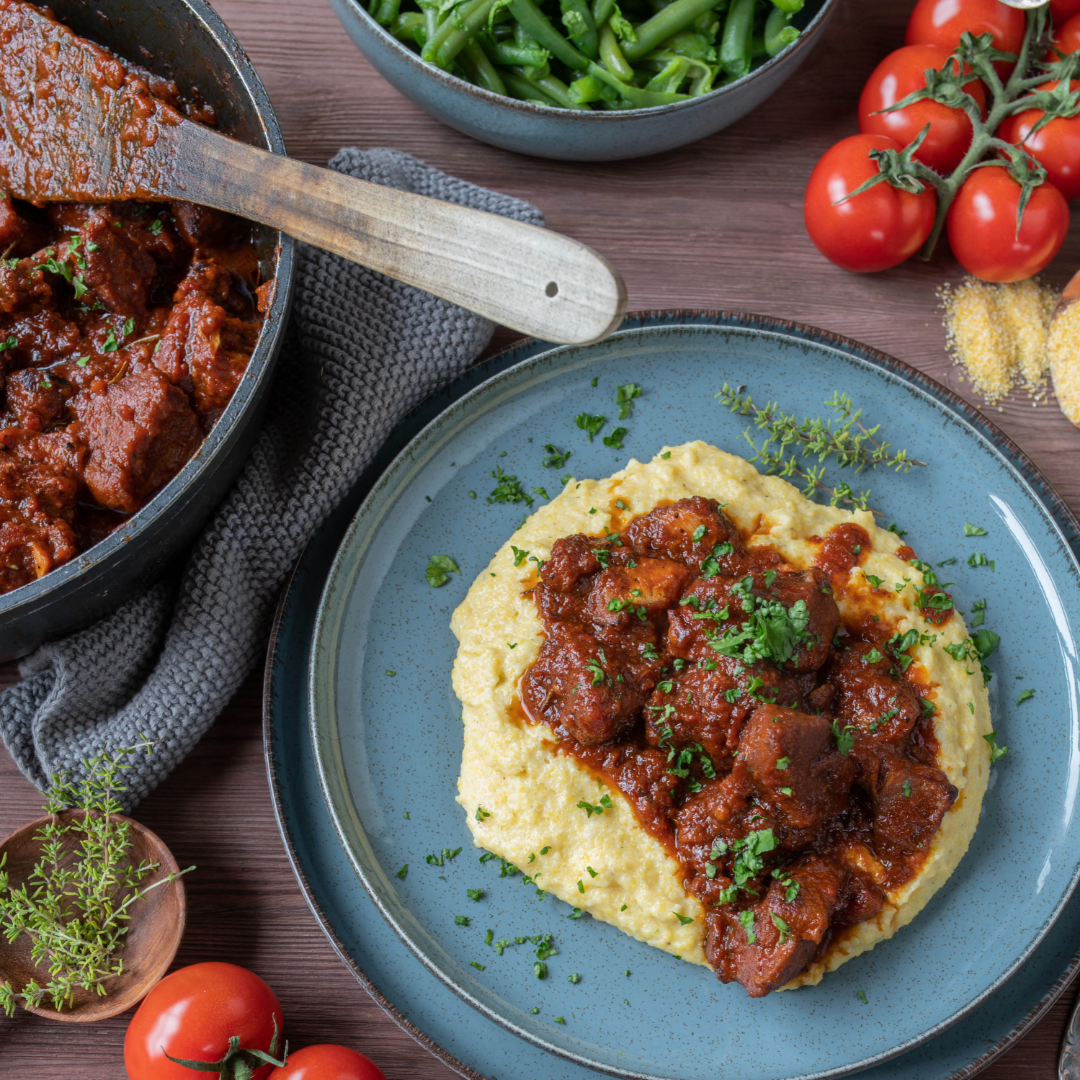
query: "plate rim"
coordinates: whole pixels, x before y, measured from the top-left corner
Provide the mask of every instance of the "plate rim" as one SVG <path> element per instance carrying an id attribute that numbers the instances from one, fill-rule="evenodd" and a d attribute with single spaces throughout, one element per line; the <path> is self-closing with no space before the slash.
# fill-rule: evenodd
<path id="1" fill-rule="evenodd" d="M 847 337 L 793 321 L 738 312 L 672 310 L 630 314 L 618 333 L 678 327 L 738 333 L 754 332 L 837 350 L 924 394 L 980 435 L 990 449 L 1039 503 L 1054 527 L 1077 581 L 1080 575 L 1075 543 L 1080 531 L 1075 514 L 1029 456 L 984 414 L 931 376 L 888 354 Z M 345 838 L 337 807 L 328 795 L 327 770 L 331 767 L 320 750 L 314 727 L 315 643 L 324 637 L 330 583 L 340 571 L 342 553 L 356 529 L 357 523 L 388 475 L 434 425 L 445 422 L 445 413 L 480 395 L 522 365 L 536 363 L 549 354 L 574 348 L 527 340 L 512 344 L 487 360 L 481 368 L 505 365 L 473 385 L 414 433 L 380 473 L 352 515 L 324 581 L 313 630 L 308 666 L 309 716 L 319 782 L 335 831 L 367 894 L 400 939 L 428 970 L 474 1009 L 531 1044 L 585 1067 L 623 1077 L 649 1075 L 599 1063 L 547 1041 L 496 1013 L 431 960 L 391 916 Z M 1080 877 L 1079 866 L 1038 934 L 1001 975 L 954 1014 L 901 1045 L 851 1064 L 803 1075 L 804 1079 L 842 1075 L 879 1064 L 933 1039 L 975 1009 L 1012 977 L 1039 947 L 1073 895 Z M 974 1075 L 1026 1031 L 1058 997 L 1075 972 L 1079 953 L 1060 980 L 1011 1032 L 961 1075 Z M 301 875 L 290 849 L 294 872 Z M 302 880 L 310 905 L 313 900 Z"/>

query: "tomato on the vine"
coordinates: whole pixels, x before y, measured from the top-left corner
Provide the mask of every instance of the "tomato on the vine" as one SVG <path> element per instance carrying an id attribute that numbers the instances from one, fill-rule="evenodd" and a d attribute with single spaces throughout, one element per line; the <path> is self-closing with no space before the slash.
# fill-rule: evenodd
<path id="1" fill-rule="evenodd" d="M 306 1047 L 290 1054 L 285 1065 L 274 1069 L 267 1080 L 386 1080 L 385 1074 L 371 1059 L 360 1053 L 344 1046 L 329 1044 L 320 1044 Z"/>
<path id="2" fill-rule="evenodd" d="M 246 969 L 228 963 L 210 962 L 182 968 L 165 977 L 154 987 L 140 1005 L 128 1027 L 124 1047 L 125 1064 L 130 1080 L 188 1080 L 207 1075 L 169 1060 L 169 1056 L 190 1061 L 215 1062 L 226 1057 L 231 1037 L 239 1037 L 241 1050 L 269 1052 L 275 1031 L 280 1035 L 284 1018 L 277 996 L 261 978 Z M 262 1064 L 251 1073 L 252 1080 L 263 1080 L 274 1065 Z"/>
<path id="3" fill-rule="evenodd" d="M 881 62 L 868 79 L 859 102 L 858 111 L 860 132 L 888 136 L 904 146 L 913 141 L 928 122 L 931 129 L 913 157 L 946 176 L 954 171 L 970 146 L 973 134 L 972 120 L 962 108 L 951 108 L 933 100 L 922 100 L 892 112 L 883 111 L 910 94 L 926 87 L 926 69 L 943 69 L 949 61 L 950 50 L 935 45 L 910 45 L 894 51 Z M 986 97 L 983 82 L 974 77 L 963 87 L 978 103 L 981 111 L 985 109 Z M 959 72 L 958 60 L 953 59 L 952 71 Z"/>
<path id="4" fill-rule="evenodd" d="M 1053 46 L 1049 59 L 1063 58 L 1067 55 L 1077 51 L 1080 47 L 1080 13 L 1067 20 L 1053 31 Z M 1057 53 L 1057 58 L 1052 54 Z"/>
<path id="5" fill-rule="evenodd" d="M 959 262 L 970 273 L 986 281 L 1006 283 L 1024 280 L 1040 272 L 1059 251 L 1068 229 L 1070 216 L 1068 205 L 1060 191 L 1051 183 L 1045 182 L 1035 187 L 1025 208 L 1020 228 L 1017 233 L 1017 214 L 1022 188 L 1003 166 L 976 168 L 965 181 L 948 211 L 946 222 L 950 245 Z"/>
<path id="6" fill-rule="evenodd" d="M 1040 109 L 1030 109 L 1007 118 L 998 129 L 998 137 L 1019 146 L 1039 162 L 1046 170 L 1048 178 L 1069 202 L 1080 196 L 1080 115 L 1073 117 L 1057 117 L 1032 134 L 1032 130 L 1044 114 Z M 1042 85 L 1041 90 L 1054 90 L 1059 84 L 1055 81 Z"/>
<path id="7" fill-rule="evenodd" d="M 1049 9 L 1055 26 L 1060 26 L 1062 22 L 1070 18 L 1074 15 L 1080 13 L 1080 0 L 1050 0 Z"/>
<path id="8" fill-rule="evenodd" d="M 909 20 L 906 35 L 906 44 L 934 44 L 952 51 L 956 48 L 964 31 L 969 31 L 976 37 L 989 32 L 992 36 L 995 49 L 1017 55 L 1022 47 L 1026 28 L 1025 12 L 996 0 L 918 0 Z"/>
<path id="9" fill-rule="evenodd" d="M 879 172 L 878 166 L 869 156 L 870 150 L 903 149 L 896 141 L 881 135 L 860 134 L 848 137 L 826 151 L 811 174 L 804 201 L 804 214 L 807 230 L 813 242 L 828 259 L 847 270 L 859 272 L 875 272 L 897 265 L 918 251 L 929 235 L 934 221 L 937 200 L 935 188 L 928 186 L 919 194 L 901 190 L 884 181 L 851 198 L 845 197 Z"/>

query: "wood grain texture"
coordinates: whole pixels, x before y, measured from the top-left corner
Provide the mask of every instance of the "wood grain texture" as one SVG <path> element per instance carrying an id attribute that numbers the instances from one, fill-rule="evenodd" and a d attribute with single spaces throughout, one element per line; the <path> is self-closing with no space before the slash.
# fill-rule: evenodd
<path id="1" fill-rule="evenodd" d="M 864 341 L 919 367 L 977 404 L 945 353 L 936 288 L 962 277 L 950 255 L 871 277 L 851 276 L 823 261 L 808 241 L 801 220 L 802 193 L 813 162 L 830 143 L 856 130 L 855 109 L 862 83 L 883 56 L 900 45 L 912 0 L 846 0 L 821 44 L 794 79 L 755 113 L 713 138 L 661 157 L 602 166 L 544 162 L 487 147 L 440 125 L 393 90 L 363 61 L 323 0 L 218 0 L 218 9 L 247 50 L 270 91 L 292 155 L 322 165 L 342 146 L 389 146 L 413 153 L 453 174 L 536 202 L 552 227 L 606 254 L 627 279 L 630 309 L 688 307 L 739 309 L 811 323 Z M 177 963 L 214 959 L 250 965 L 280 994 L 292 1045 L 341 1040 L 377 1058 L 391 1080 L 443 1080 L 453 1075 L 390 1022 L 340 964 L 307 908 L 287 863 L 274 821 L 261 754 L 259 678 L 254 674 L 188 761 L 138 809 L 138 816 L 171 847 L 180 865 L 199 865 L 187 881 L 189 925 Z M 5 1073 L 30 1079 L 120 1080 L 124 1017 L 81 1030 L 22 1015 L 0 1025 L 0 1049 Z M 1074 508 L 1080 511 L 1080 435 L 1050 402 L 1036 408 L 1019 395 L 988 414 L 1031 455 Z M 1052 1080 L 1067 1013 L 1075 994 L 1071 989 L 1029 1036 L 981 1074 L 989 1080 Z M 38 815 L 40 800 L 6 755 L 0 753 L 0 835 Z M 1075 226 L 1045 280 L 1062 287 L 1080 263 L 1080 226 Z M 18 678 L 12 666 L 0 669 L 0 681 Z M 507 344 L 514 336 L 500 330 L 495 345 Z"/>

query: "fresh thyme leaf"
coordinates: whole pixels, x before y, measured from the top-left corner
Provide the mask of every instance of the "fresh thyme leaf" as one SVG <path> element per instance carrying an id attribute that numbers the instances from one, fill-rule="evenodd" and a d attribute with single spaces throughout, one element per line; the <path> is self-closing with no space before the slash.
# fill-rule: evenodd
<path id="1" fill-rule="evenodd" d="M 109 983 L 124 970 L 117 953 L 122 949 L 136 903 L 150 892 L 190 871 L 168 874 L 148 886 L 142 885 L 161 865 L 148 860 L 135 865 L 130 858 L 132 843 L 129 822 L 117 819 L 122 810 L 118 797 L 125 789 L 122 774 L 132 767 L 126 759 L 141 751 L 150 754 L 154 743 L 142 736 L 135 747 L 105 752 L 83 762 L 83 779 L 75 780 L 68 773 L 53 774 L 45 808 L 51 819 L 35 834 L 41 843 L 41 858 L 25 881 L 14 886 L 0 858 L 0 930 L 12 943 L 24 934 L 30 939 L 33 962 L 48 975 L 41 984 L 32 978 L 20 992 L 0 981 L 0 1005 L 10 1017 L 18 1004 L 37 1007 L 48 999 L 58 1012 L 71 1007 L 76 989 L 103 995 L 109 993 Z M 81 814 L 66 814 L 71 809 L 86 811 Z"/>

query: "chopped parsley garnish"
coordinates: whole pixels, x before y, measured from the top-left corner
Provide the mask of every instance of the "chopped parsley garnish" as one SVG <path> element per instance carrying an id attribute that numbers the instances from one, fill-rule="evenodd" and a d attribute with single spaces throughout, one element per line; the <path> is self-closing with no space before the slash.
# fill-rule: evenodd
<path id="1" fill-rule="evenodd" d="M 485 810 L 482 806 L 478 805 L 476 811 L 475 818 L 477 822 L 481 822 L 490 817 L 491 813 Z"/>
<path id="2" fill-rule="evenodd" d="M 616 449 L 623 449 L 623 439 L 627 433 L 627 429 L 623 427 L 616 427 L 609 435 L 603 437 L 602 442 L 607 446 Z"/>
<path id="3" fill-rule="evenodd" d="M 666 451 L 660 454 L 661 459 L 665 460 L 670 459 L 671 455 L 671 451 Z"/>
<path id="4" fill-rule="evenodd" d="M 752 878 L 762 871 L 764 864 L 762 855 L 777 848 L 777 841 L 771 828 L 750 832 L 746 837 L 732 842 L 731 849 L 735 854 L 732 865 L 732 875 L 736 886 L 742 887 Z M 717 844 L 714 843 L 713 853 L 717 852 Z M 715 853 L 711 857 L 717 857 Z"/>
<path id="5" fill-rule="evenodd" d="M 438 587 L 448 582 L 450 573 L 461 573 L 453 559 L 445 555 L 436 555 L 431 557 L 424 576 L 431 587 Z"/>
<path id="6" fill-rule="evenodd" d="M 582 914 L 582 909 L 574 907 L 571 913 L 566 918 L 573 919 L 579 919 Z"/>
<path id="7" fill-rule="evenodd" d="M 547 845 L 541 848 L 540 855 L 545 855 L 549 853 L 551 849 L 551 845 Z"/>
<path id="8" fill-rule="evenodd" d="M 763 576 L 766 590 L 770 590 L 778 575 L 775 570 L 767 570 Z"/>
<path id="9" fill-rule="evenodd" d="M 875 647 L 865 654 L 864 661 L 869 664 L 878 662 L 884 659 L 883 654 Z"/>
<path id="10" fill-rule="evenodd" d="M 888 531 L 892 532 L 896 535 L 901 538 L 907 535 L 906 531 L 900 529 L 896 522 L 891 522 L 888 527 Z"/>
<path id="11" fill-rule="evenodd" d="M 709 639 L 711 648 L 723 655 L 735 657 L 749 665 L 761 660 L 770 660 L 779 665 L 784 664 L 811 636 L 807 629 L 809 622 L 809 614 L 805 601 L 799 600 L 788 609 L 777 600 L 757 600 L 749 591 L 749 583 L 753 579 L 748 577 L 733 587 L 732 593 L 741 598 L 743 609 L 751 617 L 739 627 L 729 627 L 720 635 Z"/>
<path id="12" fill-rule="evenodd" d="M 973 552 L 969 557 L 967 561 L 968 565 L 972 567 L 989 566 L 992 572 L 995 571 L 995 561 L 988 558 L 980 552 Z"/>
<path id="13" fill-rule="evenodd" d="M 707 530 L 706 526 L 702 524 L 695 529 L 692 535 L 692 542 L 696 544 L 700 542 L 704 537 Z"/>
<path id="14" fill-rule="evenodd" d="M 954 565 L 957 561 L 956 557 L 954 556 L 941 561 L 937 564 L 939 568 L 945 566 L 950 565 Z"/>
<path id="15" fill-rule="evenodd" d="M 902 786 L 903 793 L 906 798 L 910 798 L 911 794 L 911 784 L 910 779 L 905 779 L 905 780 Z"/>
<path id="16" fill-rule="evenodd" d="M 987 599 L 975 601 L 972 608 L 974 614 L 971 624 L 974 627 L 982 626 L 985 621 L 985 612 L 987 605 Z"/>
<path id="17" fill-rule="evenodd" d="M 452 861 L 463 849 L 460 847 L 452 851 L 446 848 L 442 849 L 441 854 L 430 854 L 425 857 L 425 861 L 430 865 L 442 867 L 447 862 Z"/>
<path id="18" fill-rule="evenodd" d="M 778 759 L 775 764 L 775 768 L 778 770 L 783 771 L 788 769 L 790 765 L 790 758 L 786 756 Z"/>
<path id="19" fill-rule="evenodd" d="M 592 442 L 595 435 L 599 433 L 605 422 L 606 418 L 602 415 L 593 415 L 583 412 L 577 416 L 575 422 L 578 428 L 587 432 L 589 441 Z"/>
<path id="20" fill-rule="evenodd" d="M 586 661 L 586 666 L 592 675 L 592 685 L 597 686 L 603 684 L 607 676 L 602 666 L 601 661 L 593 658 Z M 605 657 L 601 649 L 601 658 Z"/>
<path id="21" fill-rule="evenodd" d="M 456 925 L 463 926 L 468 926 L 470 922 L 469 917 L 460 915 L 454 917 L 454 921 Z"/>
<path id="22" fill-rule="evenodd" d="M 1018 705 L 1034 697 L 1035 693 L 1035 689 L 1026 689 L 1018 696 L 1016 704 Z"/>
<path id="23" fill-rule="evenodd" d="M 832 730 L 837 742 L 837 747 L 840 753 L 845 756 L 849 755 L 854 745 L 854 727 L 850 724 L 841 728 L 838 720 L 832 720 Z"/>
<path id="24" fill-rule="evenodd" d="M 586 869 L 590 876 L 594 878 L 598 876 L 598 872 L 595 871 L 591 866 L 587 866 Z"/>
<path id="25" fill-rule="evenodd" d="M 494 853 L 486 851 L 479 856 L 479 861 L 481 864 L 491 860 L 497 857 Z"/>
<path id="26" fill-rule="evenodd" d="M 149 224 L 149 230 L 152 235 L 156 236 L 160 235 L 163 229 L 163 222 L 160 218 L 156 218 Z"/>
<path id="27" fill-rule="evenodd" d="M 533 966 L 535 976 L 539 979 L 544 979 L 547 975 L 547 965 L 540 961 L 536 961 Z"/>
<path id="28" fill-rule="evenodd" d="M 780 943 L 782 946 L 793 933 L 786 921 L 776 914 L 772 912 L 770 914 L 773 924 L 780 933 Z"/>
<path id="29" fill-rule="evenodd" d="M 568 976 L 568 981 L 572 984 L 577 985 L 580 981 L 581 976 L 577 973 L 573 973 Z"/>
<path id="30" fill-rule="evenodd" d="M 733 553 L 733 547 L 728 541 L 713 546 L 711 555 L 704 560 L 701 569 L 701 576 L 706 579 L 710 579 L 721 573 L 718 559 Z"/>
<path id="31" fill-rule="evenodd" d="M 857 995 L 862 1004 L 868 1005 L 868 1000 L 866 995 L 864 991 L 860 989 L 857 993 Z"/>
<path id="32" fill-rule="evenodd" d="M 659 659 L 659 656 L 656 651 L 655 646 L 651 643 L 646 643 L 642 648 L 642 659 L 653 661 Z"/>
<path id="33" fill-rule="evenodd" d="M 513 545 L 510 545 L 514 554 L 514 567 L 520 567 L 530 553 L 528 550 L 520 549 Z"/>
<path id="34" fill-rule="evenodd" d="M 578 879 L 577 884 L 577 888 L 579 892 L 583 894 L 585 890 L 582 879 Z"/>
<path id="35" fill-rule="evenodd" d="M 986 529 L 973 525 L 969 523 L 965 523 L 963 530 L 964 537 L 983 536 L 989 535 Z"/>
<path id="36" fill-rule="evenodd" d="M 566 1023 L 564 1017 L 560 1016 L 554 1018 L 554 1022 L 556 1022 L 565 1025 Z"/>
<path id="37" fill-rule="evenodd" d="M 399 879 L 404 880 L 407 878 L 408 870 L 408 865 L 406 862 L 396 873 L 396 875 Z"/>
<path id="38" fill-rule="evenodd" d="M 695 921 L 693 917 L 685 916 L 678 912 L 672 912 L 683 926 L 688 925 Z"/>
<path id="39" fill-rule="evenodd" d="M 747 909 L 740 912 L 738 916 L 739 921 L 746 933 L 747 939 L 747 943 L 752 945 L 756 942 L 757 937 L 754 931 L 754 913 L 752 909 Z"/>
<path id="40" fill-rule="evenodd" d="M 544 499 L 549 499 L 550 497 L 547 492 L 545 488 L 541 486 L 542 487 L 535 487 L 531 489 L 533 493 L 539 496 Z"/>
<path id="41" fill-rule="evenodd" d="M 592 804 L 583 799 L 576 804 L 578 808 L 584 809 L 590 818 L 595 813 L 601 816 L 605 809 L 612 809 L 612 803 L 609 795 L 605 793 L 601 798 L 597 804 Z"/>
<path id="42" fill-rule="evenodd" d="M 470 962 L 470 966 L 472 966 L 476 969 L 481 971 L 485 970 L 485 965 L 479 963 L 474 961 Z"/>
<path id="43" fill-rule="evenodd" d="M 119 343 L 114 332 L 111 328 L 102 347 L 102 353 L 109 353 L 117 351 L 119 347 Z"/>
<path id="44" fill-rule="evenodd" d="M 482 898 L 484 894 L 482 889 L 477 888 L 475 889 L 467 889 L 467 894 L 470 899 L 478 903 Z"/>
<path id="45" fill-rule="evenodd" d="M 523 502 L 530 508 L 534 500 L 524 492 L 516 475 L 506 475 L 497 463 L 496 470 L 491 471 L 491 475 L 498 482 L 486 500 L 488 504 L 502 503 L 515 504 Z"/>
<path id="46" fill-rule="evenodd" d="M 990 748 L 991 754 L 991 766 L 999 760 L 1010 753 L 1010 749 L 1003 746 L 999 747 L 996 742 L 996 732 L 991 732 L 983 736 Z"/>
<path id="47" fill-rule="evenodd" d="M 636 384 L 632 382 L 623 385 L 616 385 L 616 403 L 619 408 L 619 419 L 624 420 L 629 418 L 632 412 L 634 399 L 638 398 L 642 392 L 642 388 Z"/>
<path id="48" fill-rule="evenodd" d="M 18 344 L 18 338 L 14 335 L 9 335 L 8 338 L 0 343 L 0 352 L 6 351 L 16 348 Z"/>
<path id="49" fill-rule="evenodd" d="M 542 467 L 562 468 L 571 455 L 571 451 L 560 451 L 554 444 L 545 444 L 544 448 L 546 455 L 542 462 Z"/>

